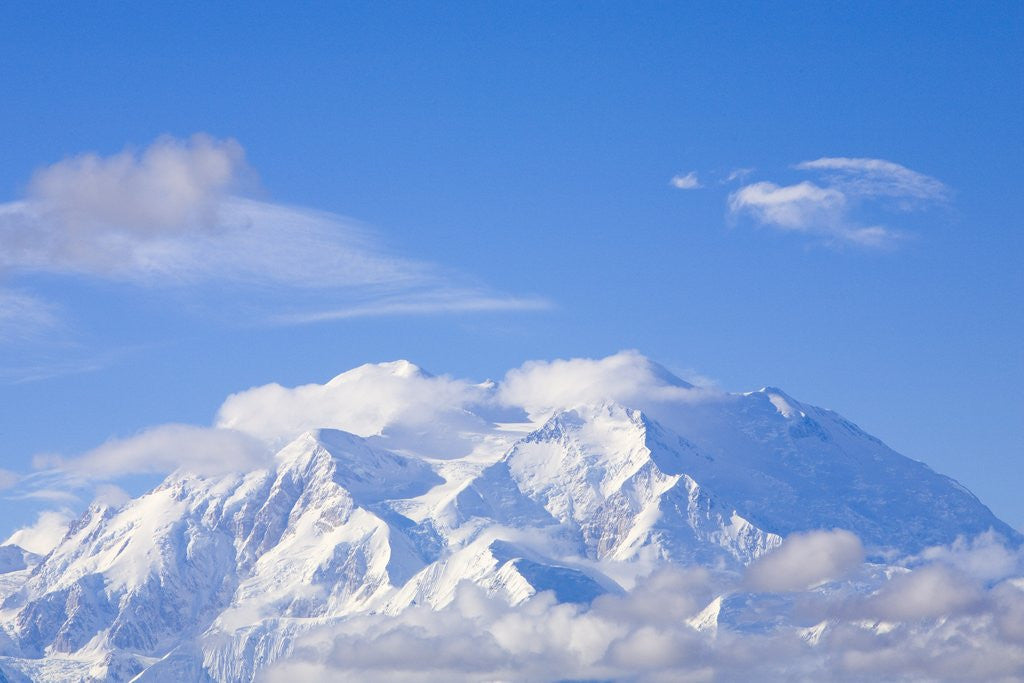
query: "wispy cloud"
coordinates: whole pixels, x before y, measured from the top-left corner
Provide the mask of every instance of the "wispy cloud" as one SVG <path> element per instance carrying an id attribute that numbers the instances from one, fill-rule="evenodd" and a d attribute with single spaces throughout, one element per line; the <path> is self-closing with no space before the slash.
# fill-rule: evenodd
<path id="1" fill-rule="evenodd" d="M 433 293 L 426 296 L 414 296 L 391 299 L 383 298 L 369 303 L 352 305 L 347 307 L 278 316 L 275 320 L 285 324 L 300 324 L 359 318 L 404 315 L 424 315 L 444 313 L 495 311 L 529 311 L 546 310 L 552 308 L 552 302 L 542 298 L 527 298 L 488 296 L 473 292 L 454 291 Z"/>
<path id="2" fill-rule="evenodd" d="M 33 464 L 38 468 L 45 468 L 55 475 L 70 477 L 73 483 L 113 479 L 128 474 L 165 473 L 181 468 L 203 475 L 213 475 L 236 471 L 249 471 L 268 464 L 272 455 L 263 443 L 244 433 L 230 429 L 220 429 L 178 424 L 168 424 L 149 429 L 131 437 L 112 440 L 80 456 L 69 458 L 52 455 L 36 455 Z"/>
<path id="3" fill-rule="evenodd" d="M 315 296 L 325 314 L 293 316 L 295 323 L 383 314 L 422 314 L 448 311 L 527 310 L 540 307 L 539 302 L 462 283 L 466 278 L 430 263 L 394 253 L 369 228 L 340 215 L 239 197 L 234 192 L 252 184 L 253 173 L 238 142 L 198 135 L 186 140 L 162 138 L 140 151 L 128 150 L 106 157 L 90 154 L 63 160 L 34 174 L 26 198 L 0 205 L 0 276 L 31 272 L 83 275 L 104 280 L 153 287 L 199 287 L 217 282 L 245 288 L 272 285 Z M 26 324 L 46 322 L 46 307 L 30 296 L 0 293 L 0 322 L 18 315 Z M 278 322 L 290 319 L 279 311 L 271 316 Z"/>
<path id="4" fill-rule="evenodd" d="M 690 171 L 689 173 L 676 175 L 670 180 L 670 184 L 675 188 L 683 190 L 697 189 L 702 187 L 696 171 Z"/>
<path id="5" fill-rule="evenodd" d="M 14 486 L 20 479 L 20 475 L 8 470 L 0 469 L 0 491 Z"/>
<path id="6" fill-rule="evenodd" d="M 727 176 L 724 182 L 731 182 L 743 179 L 753 173 L 756 169 L 752 167 L 734 168 Z"/>
<path id="7" fill-rule="evenodd" d="M 799 170 L 820 171 L 829 172 L 829 183 L 849 194 L 866 197 L 876 197 L 883 196 L 914 199 L 928 202 L 947 200 L 950 194 L 949 188 L 939 180 L 912 170 L 897 163 L 881 159 L 861 158 L 825 157 L 815 160 L 801 162 L 794 167 Z"/>
<path id="8" fill-rule="evenodd" d="M 0 545 L 15 544 L 26 550 L 40 555 L 44 555 L 52 550 L 64 536 L 74 517 L 70 511 L 62 509 L 60 510 L 47 510 L 41 512 L 34 523 L 18 530 L 8 538 Z"/>
<path id="9" fill-rule="evenodd" d="M 51 330 L 58 325 L 58 317 L 54 306 L 34 296 L 18 291 L 0 289 L 0 342 L 23 341 L 30 340 L 47 331 Z"/>
<path id="10" fill-rule="evenodd" d="M 827 157 L 795 164 L 794 169 L 818 173 L 822 177 L 816 182 L 805 180 L 791 185 L 780 185 L 766 180 L 745 185 L 729 195 L 728 210 L 734 216 L 747 215 L 762 225 L 783 231 L 806 234 L 833 244 L 849 244 L 872 248 L 892 247 L 905 236 L 901 231 L 875 221 L 866 221 L 862 216 L 868 206 L 884 213 L 903 212 L 922 209 L 946 201 L 950 194 L 949 189 L 940 181 L 893 162 L 879 159 Z"/>
<path id="11" fill-rule="evenodd" d="M 864 561 L 864 550 L 858 537 L 845 530 L 819 531 L 789 535 L 780 548 L 761 558 L 747 569 L 746 584 L 754 590 L 776 592 L 803 591 L 846 576 Z"/>

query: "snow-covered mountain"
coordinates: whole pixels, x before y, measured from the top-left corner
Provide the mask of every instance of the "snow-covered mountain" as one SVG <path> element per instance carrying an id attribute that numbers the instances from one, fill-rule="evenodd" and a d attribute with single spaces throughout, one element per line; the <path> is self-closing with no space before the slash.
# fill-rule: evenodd
<path id="1" fill-rule="evenodd" d="M 474 385 L 472 402 L 444 413 L 458 417 L 382 428 L 362 436 L 332 428 L 331 415 L 281 448 L 268 468 L 212 476 L 178 470 L 155 489 L 118 507 L 94 503 L 43 558 L 12 546 L 0 546 L 0 680 L 245 681 L 292 652 L 296 637 L 316 627 L 368 614 L 398 615 L 414 606 L 443 609 L 467 582 L 514 605 L 546 590 L 560 603 L 586 604 L 598 597 L 626 594 L 635 568 L 673 564 L 736 573 L 778 547 L 786 535 L 817 529 L 846 529 L 860 537 L 872 557 L 906 554 L 991 530 L 1017 545 L 1022 539 L 958 483 L 898 454 L 836 413 L 800 403 L 778 389 L 652 403 L 651 411 L 604 396 L 499 423 L 497 384 Z M 384 375 L 389 382 L 417 381 L 430 377 L 407 362 L 362 367 L 331 380 L 336 387 Z M 695 618 L 695 628 L 716 624 L 721 599 Z M 662 377 L 667 388 L 693 389 L 675 377 Z"/>

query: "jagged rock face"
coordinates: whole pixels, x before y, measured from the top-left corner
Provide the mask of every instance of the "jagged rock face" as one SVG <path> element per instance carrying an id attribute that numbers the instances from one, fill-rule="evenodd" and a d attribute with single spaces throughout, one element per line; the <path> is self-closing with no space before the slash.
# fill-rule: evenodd
<path id="1" fill-rule="evenodd" d="M 304 434 L 280 451 L 273 469 L 214 478 L 177 473 L 149 493 L 119 508 L 91 507 L 46 558 L 0 547 L 0 675 L 17 681 L 23 670 L 42 680 L 249 680 L 264 666 L 289 653 L 293 638 L 311 625 L 366 612 L 396 613 L 415 603 L 444 607 L 464 580 L 515 603 L 549 589 L 560 602 L 588 602 L 599 595 L 623 590 L 601 567 L 641 557 L 735 571 L 778 546 L 785 533 L 821 527 L 849 528 L 869 544 L 894 546 L 906 552 L 992 528 L 1014 541 L 1017 536 L 958 484 L 894 452 L 834 413 L 802 405 L 777 390 L 768 389 L 682 410 L 671 417 L 674 430 L 638 411 L 610 402 L 559 412 L 518 438 L 512 433 L 501 456 L 488 460 L 428 460 L 381 449 L 374 441 L 331 429 Z"/>

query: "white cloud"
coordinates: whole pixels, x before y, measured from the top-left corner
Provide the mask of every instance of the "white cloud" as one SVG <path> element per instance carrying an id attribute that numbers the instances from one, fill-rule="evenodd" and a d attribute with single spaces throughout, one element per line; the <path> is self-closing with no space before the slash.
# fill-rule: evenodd
<path id="1" fill-rule="evenodd" d="M 824 157 L 816 160 L 801 162 L 794 167 L 800 170 L 825 171 L 831 172 L 830 182 L 849 194 L 873 197 L 880 196 L 915 199 L 929 201 L 942 201 L 949 197 L 949 189 L 939 180 L 912 170 L 897 163 L 881 159 L 860 158 Z"/>
<path id="2" fill-rule="evenodd" d="M 398 615 L 362 615 L 317 627 L 299 639 L 293 655 L 270 670 L 265 680 L 327 680 L 357 677 L 361 680 L 546 680 L 555 677 L 589 679 L 702 680 L 833 680 L 961 678 L 969 680 L 1011 679 L 1024 671 L 1024 593 L 1019 550 L 1004 547 L 992 533 L 927 550 L 904 561 L 910 569 L 890 572 L 864 562 L 861 541 L 847 531 L 816 531 L 790 535 L 780 548 L 751 565 L 745 576 L 668 566 L 638 580 L 626 594 L 600 597 L 589 606 L 558 604 L 546 593 L 513 607 L 464 585 L 452 603 L 438 612 L 420 604 Z M 260 466 L 269 453 L 255 440 L 283 441 L 309 428 L 334 427 L 391 440 L 391 445 L 423 444 L 423 434 L 442 432 L 451 441 L 486 433 L 489 426 L 468 413 L 497 402 L 526 409 L 535 417 L 582 403 L 612 399 L 631 404 L 689 402 L 706 396 L 633 350 L 600 359 L 576 359 L 526 363 L 495 385 L 429 375 L 406 362 L 362 366 L 325 383 L 289 388 L 271 384 L 235 394 L 225 401 L 217 417 L 220 430 L 170 425 L 104 445 L 74 460 L 43 459 L 80 479 L 97 480 L 130 472 L 157 472 L 181 466 L 207 473 Z M 712 615 L 722 607 L 716 628 L 698 630 L 698 614 Z M 97 493 L 103 500 L 124 500 L 122 491 L 110 487 Z"/>
<path id="3" fill-rule="evenodd" d="M 735 215 L 748 214 L 760 223 L 781 230 L 822 236 L 835 241 L 869 247 L 882 247 L 890 245 L 899 238 L 898 234 L 882 226 L 858 226 L 850 223 L 847 214 L 848 199 L 844 193 L 834 188 L 822 187 L 807 181 L 793 185 L 780 186 L 770 182 L 759 182 L 744 186 L 729 196 L 729 209 Z"/>
<path id="4" fill-rule="evenodd" d="M 719 395 L 716 389 L 692 387 L 636 351 L 624 351 L 605 358 L 529 362 L 508 372 L 500 383 L 481 383 L 444 376 L 433 376 L 407 361 L 367 364 L 341 374 L 327 382 L 288 387 L 273 383 L 241 391 L 227 397 L 217 412 L 214 428 L 175 424 L 153 427 L 131 437 L 112 440 L 81 455 L 38 454 L 35 458 L 36 473 L 19 481 L 18 497 L 72 502 L 92 494 L 95 482 L 136 474 L 159 474 L 182 468 L 201 474 L 246 471 L 268 464 L 272 451 L 311 429 L 333 428 L 376 439 L 382 447 L 425 456 L 447 458 L 463 456 L 479 446 L 498 443 L 493 421 L 514 421 L 528 416 L 542 420 L 555 410 L 612 400 L 634 407 L 657 408 L 692 402 Z"/>
<path id="5" fill-rule="evenodd" d="M 0 545 L 14 544 L 39 555 L 44 555 L 54 548 L 64 536 L 73 518 L 70 512 L 66 510 L 48 510 L 40 513 L 36 520 L 33 524 L 16 531 Z"/>
<path id="6" fill-rule="evenodd" d="M 858 614 L 834 614 L 819 623 L 805 623 L 810 615 L 834 612 L 837 597 L 863 579 L 829 586 L 797 595 L 767 594 L 763 603 L 752 602 L 724 577 L 680 567 L 666 567 L 643 579 L 628 594 L 603 596 L 589 606 L 558 604 L 545 592 L 513 607 L 468 584 L 460 586 L 452 603 L 438 611 L 417 605 L 397 615 L 358 616 L 316 628 L 300 637 L 291 656 L 273 666 L 265 675 L 266 681 L 319 680 L 357 677 L 361 680 L 540 680 L 571 679 L 679 681 L 738 680 L 1017 680 L 1024 671 L 1024 579 L 1007 580 L 964 600 L 964 589 L 949 582 L 947 566 L 937 563 L 888 579 L 884 573 L 876 575 L 882 586 L 876 593 L 895 605 L 885 616 L 898 620 L 881 624 Z M 822 548 L 846 552 L 854 546 L 843 534 L 823 531 L 805 535 L 804 541 L 790 544 L 791 566 L 797 568 L 800 552 L 807 562 L 822 567 Z M 731 603 L 720 611 L 718 628 L 701 631 L 690 624 L 716 593 Z M 799 604 L 792 614 L 779 606 Z"/>
<path id="7" fill-rule="evenodd" d="M 635 351 L 624 351 L 601 359 L 576 359 L 548 361 L 531 361 L 507 373 L 500 387 L 499 398 L 506 404 L 521 407 L 536 420 L 557 409 L 568 409 L 583 404 L 612 400 L 634 407 L 645 407 L 652 402 L 691 400 L 705 395 L 706 390 L 696 388 L 680 380 L 659 365 Z"/>
<path id="8" fill-rule="evenodd" d="M 820 187 L 810 182 L 805 181 L 795 185 L 780 186 L 770 182 L 758 182 L 745 186 L 730 196 L 730 209 L 734 212 L 749 211 L 761 222 L 774 225 L 787 230 L 805 231 L 822 222 L 827 226 L 834 223 L 836 217 L 846 206 L 846 196 L 838 190 Z"/>
<path id="9" fill-rule="evenodd" d="M 824 173 L 823 182 L 804 181 L 789 185 L 780 185 L 766 180 L 743 186 L 728 196 L 728 209 L 733 216 L 748 215 L 760 224 L 780 230 L 814 236 L 833 244 L 848 244 L 871 248 L 891 247 L 904 237 L 903 233 L 886 226 L 862 220 L 858 217 L 867 202 L 878 205 L 880 200 L 890 201 L 880 209 L 915 210 L 943 201 L 949 196 L 948 188 L 939 181 L 892 162 L 879 159 L 847 158 L 823 158 L 796 164 L 795 169 Z"/>
<path id="10" fill-rule="evenodd" d="M 465 411 L 465 406 L 487 400 L 488 388 L 445 376 L 432 377 L 407 361 L 397 361 L 392 363 L 368 364 L 342 374 L 324 384 L 311 384 L 290 388 L 273 383 L 230 395 L 222 405 L 217 416 L 218 427 L 238 430 L 275 444 L 290 440 L 304 431 L 321 428 L 341 429 L 364 437 L 379 435 L 388 438 L 388 447 L 444 457 L 464 455 L 474 433 L 485 431 L 487 425 Z M 470 432 L 469 441 L 462 441 L 463 432 Z M 443 446 L 455 449 L 446 454 Z"/>
<path id="11" fill-rule="evenodd" d="M 1017 574 L 1024 573 L 1020 554 L 1013 552 L 1006 547 L 998 535 L 991 531 L 970 539 L 961 537 L 948 546 L 938 546 L 925 549 L 917 559 L 921 561 L 944 564 L 969 577 L 984 581 L 1001 579 Z"/>
<path id="12" fill-rule="evenodd" d="M 75 486 L 64 486 L 70 482 L 57 481 L 55 487 L 49 488 L 38 486 L 25 491 L 13 492 L 5 497 L 9 500 L 20 500 L 39 501 L 50 504 L 59 504 L 73 505 L 80 502 L 80 497 L 69 489 Z M 21 483 L 33 484 L 29 479 L 24 478 Z"/>
<path id="13" fill-rule="evenodd" d="M 214 282 L 250 286 L 281 285 L 297 291 L 314 297 L 315 313 L 291 317 L 306 322 L 376 315 L 493 310 L 525 310 L 543 307 L 544 302 L 492 292 L 482 287 L 459 284 L 460 277 L 431 264 L 397 255 L 364 226 L 335 214 L 241 198 L 234 194 L 251 174 L 239 143 L 197 135 L 185 141 L 164 137 L 141 151 L 128 150 L 106 157 L 90 154 L 61 161 L 35 173 L 25 199 L 0 205 L 0 273 L 41 272 L 82 275 L 152 286 L 193 286 Z M 0 319 L 16 306 L 26 310 L 26 300 L 0 299 Z"/>
<path id="14" fill-rule="evenodd" d="M 862 608 L 867 615 L 879 619 L 898 622 L 957 615 L 978 604 L 982 596 L 981 588 L 973 580 L 942 565 L 930 565 L 896 576 L 863 604 Z"/>
<path id="15" fill-rule="evenodd" d="M 220 197 L 211 221 L 178 225 L 174 228 L 133 227 L 111 224 L 94 224 L 82 230 L 33 204 L 21 203 L 22 211 L 0 210 L 0 245 L 7 247 L 0 255 L 0 268 L 81 274 L 152 285 L 177 285 L 216 281 L 251 283 L 277 283 L 300 288 L 379 288 L 384 292 L 436 285 L 440 280 L 429 266 L 389 255 L 376 244 L 370 232 L 356 223 L 331 214 L 232 197 Z"/>
<path id="16" fill-rule="evenodd" d="M 670 180 L 670 184 L 675 188 L 683 190 L 697 189 L 702 187 L 696 171 L 692 171 L 684 175 L 676 175 Z"/>
<path id="17" fill-rule="evenodd" d="M 356 677 L 362 680 L 543 680 L 584 677 L 607 678 L 666 668 L 689 656 L 699 642 L 699 636 L 682 621 L 700 607 L 697 597 L 708 579 L 699 569 L 694 579 L 686 569 L 666 568 L 650 578 L 652 586 L 640 585 L 633 596 L 610 596 L 598 600 L 589 611 L 578 605 L 556 603 L 550 593 L 543 593 L 513 607 L 468 583 L 460 585 L 452 602 L 440 611 L 417 605 L 394 617 L 358 616 L 336 625 L 318 629 L 300 639 L 293 657 L 267 672 L 267 681 Z M 682 589 L 682 595 L 662 595 L 656 586 Z"/>
<path id="18" fill-rule="evenodd" d="M 535 420 L 546 418 L 552 411 L 611 400 L 633 407 L 646 408 L 661 404 L 699 400 L 718 393 L 714 388 L 695 388 L 635 351 L 626 351 L 601 359 L 578 359 L 529 362 L 508 372 L 500 383 L 479 384 L 446 376 L 432 376 L 406 361 L 365 365 L 344 373 L 325 383 L 288 388 L 272 383 L 230 395 L 218 410 L 216 425 L 250 434 L 277 446 L 306 431 L 323 427 L 341 429 L 364 437 L 380 436 L 385 447 L 437 457 L 461 456 L 492 435 L 491 419 L 513 419 L 523 411 Z"/>
<path id="19" fill-rule="evenodd" d="M 168 424 L 146 430 L 134 436 L 122 439 L 114 439 L 78 457 L 67 458 L 51 455 L 36 456 L 35 465 L 39 468 L 54 468 L 79 479 L 90 480 L 110 479 L 131 474 L 152 473 L 165 473 L 181 468 L 200 474 L 211 475 L 232 472 L 243 472 L 269 465 L 272 455 L 263 443 L 244 433 L 228 429 L 215 429 L 176 424 Z"/>
<path id="20" fill-rule="evenodd" d="M 59 323 L 53 306 L 33 296 L 20 292 L 0 289 L 0 342 L 32 340 L 41 334 L 52 329 Z"/>
<path id="21" fill-rule="evenodd" d="M 726 178 L 726 182 L 732 182 L 737 180 L 741 180 L 755 171 L 756 169 L 749 167 L 738 168 L 731 171 Z"/>
<path id="22" fill-rule="evenodd" d="M 130 501 L 132 497 L 127 491 L 116 485 L 108 483 L 103 483 L 95 486 L 94 492 L 93 503 L 107 506 L 115 508 L 119 507 Z"/>
<path id="23" fill-rule="evenodd" d="M 509 372 L 499 384 L 478 384 L 465 380 L 429 375 L 407 361 L 365 365 L 344 373 L 324 384 L 311 384 L 290 388 L 268 383 L 227 397 L 218 412 L 216 425 L 249 433 L 277 446 L 305 431 L 324 427 L 344 430 L 358 435 L 382 437 L 385 447 L 437 457 L 461 456 L 492 435 L 491 419 L 514 419 L 522 409 L 533 419 L 543 419 L 554 410 L 610 400 L 644 408 L 655 404 L 698 400 L 716 392 L 710 388 L 695 388 L 635 351 L 626 351 L 599 360 L 581 359 L 529 362 Z"/>
<path id="24" fill-rule="evenodd" d="M 825 582 L 842 578 L 861 563 L 864 558 L 864 551 L 858 536 L 844 530 L 816 531 L 794 534 L 787 537 L 779 548 L 759 559 L 747 569 L 746 582 L 753 590 L 777 592 L 806 590 Z"/>
<path id="25" fill-rule="evenodd" d="M 64 237 L 72 242 L 77 236 L 81 248 L 91 233 L 124 230 L 144 235 L 187 231 L 216 225 L 219 202 L 238 182 L 245 170 L 244 151 L 235 140 L 215 140 L 205 135 L 195 135 L 185 142 L 164 136 L 139 153 L 127 150 L 109 157 L 87 154 L 67 159 L 37 171 L 30 182 L 29 196 L 42 212 L 68 229 Z M 73 243 L 66 248 L 76 249 Z"/>
<path id="26" fill-rule="evenodd" d="M 424 296 L 414 296 L 402 298 L 385 298 L 366 304 L 357 304 L 343 308 L 285 315 L 275 318 L 281 323 L 298 324 L 369 317 L 397 315 L 421 315 L 450 312 L 515 311 L 545 310 L 553 307 L 550 302 L 541 298 L 500 297 L 483 295 L 475 291 L 442 291 Z"/>
<path id="27" fill-rule="evenodd" d="M 20 479 L 21 476 L 11 471 L 0 468 L 0 490 L 9 488 L 15 485 Z"/>

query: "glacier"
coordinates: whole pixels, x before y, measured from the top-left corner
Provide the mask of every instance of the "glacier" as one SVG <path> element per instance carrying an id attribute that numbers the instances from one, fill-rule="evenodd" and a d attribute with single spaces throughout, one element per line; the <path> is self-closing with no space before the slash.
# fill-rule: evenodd
<path id="1" fill-rule="evenodd" d="M 496 382 L 473 386 L 471 399 L 420 423 L 371 425 L 362 435 L 339 429 L 325 412 L 320 425 L 290 436 L 266 467 L 219 475 L 178 469 L 152 490 L 121 505 L 94 503 L 70 526 L 62 540 L 44 557 L 12 545 L 0 546 L 0 681 L 250 681 L 292 656 L 306 634 L 359 619 L 455 609 L 467 587 L 511 607 L 546 599 L 575 610 L 629 596 L 640 576 L 660 567 L 700 568 L 717 576 L 743 577 L 746 568 L 777 550 L 791 534 L 842 529 L 862 540 L 871 575 L 844 584 L 823 582 L 820 591 L 869 593 L 880 581 L 900 572 L 891 561 L 988 533 L 1015 549 L 1023 539 L 959 483 L 897 453 L 835 412 L 804 404 L 773 387 L 737 394 L 700 391 L 649 363 L 665 394 L 633 404 L 612 392 L 533 411 L 502 403 Z M 747 590 L 712 596 L 685 620 L 694 633 L 713 633 L 721 627 L 772 629 L 774 616 L 794 611 L 793 597 Z M 333 385 L 431 380 L 431 375 L 403 361 L 360 367 L 332 380 Z M 810 624 L 802 638 L 815 643 L 825 625 Z"/>

